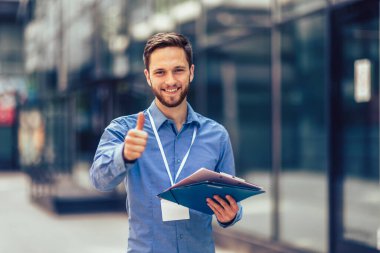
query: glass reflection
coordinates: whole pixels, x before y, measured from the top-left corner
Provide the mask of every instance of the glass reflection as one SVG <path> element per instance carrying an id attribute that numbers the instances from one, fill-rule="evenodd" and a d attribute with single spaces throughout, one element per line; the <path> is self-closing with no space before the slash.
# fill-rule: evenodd
<path id="1" fill-rule="evenodd" d="M 376 248 L 376 234 L 379 224 L 380 202 L 379 193 L 379 94 L 378 75 L 379 57 L 378 16 L 365 20 L 346 25 L 343 29 L 343 50 L 341 86 L 343 115 L 342 130 L 342 167 L 344 172 L 343 193 L 343 221 L 344 239 L 358 241 Z M 368 62 L 372 67 L 368 70 L 370 73 L 370 97 L 366 100 L 355 100 L 354 75 L 356 61 L 356 71 L 358 62 Z"/>
<path id="2" fill-rule="evenodd" d="M 282 16 L 287 17 L 302 15 L 325 7 L 327 1 L 325 0 L 312 0 L 314 1 L 306 0 L 277 0 L 280 6 Z"/>
<path id="3" fill-rule="evenodd" d="M 327 181 L 326 177 L 327 159 L 327 125 L 325 121 L 325 110 L 326 102 L 324 80 L 325 46 L 324 42 L 325 16 L 319 15 L 313 15 L 284 25 L 281 30 L 282 42 L 282 107 L 282 172 L 280 178 L 280 236 L 281 240 L 306 249 L 311 249 L 317 252 L 327 252 Z"/>
<path id="4" fill-rule="evenodd" d="M 244 222 L 240 222 L 230 228 L 241 233 L 252 235 L 268 239 L 271 237 L 270 223 L 271 213 L 270 205 L 271 189 L 270 184 L 271 162 L 271 93 L 270 84 L 271 80 L 270 73 L 270 29 L 258 32 L 254 35 L 234 43 L 228 43 L 219 49 L 210 51 L 207 57 L 208 79 L 208 93 L 223 99 L 210 99 L 208 105 L 208 113 L 213 118 L 223 123 L 229 131 L 234 150 L 237 175 L 249 181 L 264 187 L 267 193 L 247 200 L 242 203 L 244 208 Z"/>

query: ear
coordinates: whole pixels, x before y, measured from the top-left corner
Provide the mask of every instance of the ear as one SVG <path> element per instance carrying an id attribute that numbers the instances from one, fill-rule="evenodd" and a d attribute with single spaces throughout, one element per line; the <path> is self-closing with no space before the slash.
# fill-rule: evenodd
<path id="1" fill-rule="evenodd" d="M 190 68 L 190 81 L 191 83 L 194 77 L 194 67 L 195 69 L 194 64 L 192 64 Z"/>
<path id="2" fill-rule="evenodd" d="M 146 78 L 146 80 L 149 86 L 151 86 L 151 82 L 149 74 L 149 71 L 146 69 L 144 69 L 144 74 Z"/>

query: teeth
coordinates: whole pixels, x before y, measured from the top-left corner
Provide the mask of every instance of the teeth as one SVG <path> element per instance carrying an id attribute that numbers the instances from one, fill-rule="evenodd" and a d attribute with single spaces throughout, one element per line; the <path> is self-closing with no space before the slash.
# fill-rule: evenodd
<path id="1" fill-rule="evenodd" d="M 173 92 L 177 91 L 177 87 L 176 89 L 168 89 L 165 91 L 169 92 Z"/>

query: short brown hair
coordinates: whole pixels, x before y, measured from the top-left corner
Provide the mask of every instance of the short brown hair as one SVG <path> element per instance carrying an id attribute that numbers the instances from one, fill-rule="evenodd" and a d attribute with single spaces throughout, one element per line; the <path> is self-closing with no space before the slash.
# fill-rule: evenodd
<path id="1" fill-rule="evenodd" d="M 147 42 L 144 49 L 143 58 L 146 70 L 149 70 L 150 58 L 151 54 L 158 48 L 173 47 L 177 47 L 181 48 L 185 51 L 186 57 L 190 67 L 193 62 L 193 58 L 192 47 L 190 42 L 184 35 L 172 32 L 168 33 L 158 33 L 152 36 Z"/>

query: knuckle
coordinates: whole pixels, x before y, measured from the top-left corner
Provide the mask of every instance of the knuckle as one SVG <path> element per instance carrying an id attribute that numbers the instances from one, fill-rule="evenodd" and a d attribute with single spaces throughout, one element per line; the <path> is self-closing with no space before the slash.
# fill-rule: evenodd
<path id="1" fill-rule="evenodd" d="M 125 142 L 129 144 L 132 144 L 134 140 L 134 137 L 132 136 L 128 136 L 125 138 Z"/>
<path id="2" fill-rule="evenodd" d="M 140 137 L 145 138 L 149 135 L 146 134 L 148 133 L 142 130 L 138 130 L 134 129 L 134 130 L 136 133 L 136 135 L 137 133 Z"/>

